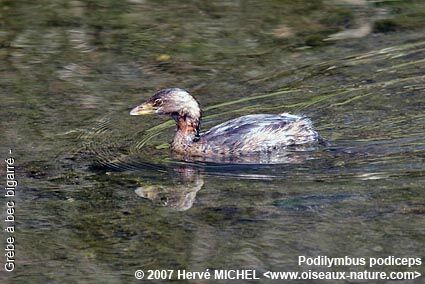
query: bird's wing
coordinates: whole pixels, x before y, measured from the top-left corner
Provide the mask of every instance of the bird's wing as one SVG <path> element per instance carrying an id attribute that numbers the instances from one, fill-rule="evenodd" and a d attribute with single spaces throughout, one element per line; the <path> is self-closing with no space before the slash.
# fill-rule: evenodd
<path id="1" fill-rule="evenodd" d="M 260 114 L 258 115 L 248 115 L 231 120 L 214 127 L 201 136 L 201 140 L 218 149 L 238 149 L 242 151 L 255 151 L 267 149 L 281 145 L 289 145 L 293 144 L 306 134 L 313 135 L 318 135 L 313 129 L 310 120 L 304 117 L 285 114 L 279 115 L 274 115 Z"/>

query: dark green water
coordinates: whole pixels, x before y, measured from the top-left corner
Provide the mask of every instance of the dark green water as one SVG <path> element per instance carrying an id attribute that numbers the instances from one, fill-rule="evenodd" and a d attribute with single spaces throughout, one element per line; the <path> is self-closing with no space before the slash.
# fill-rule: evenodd
<path id="1" fill-rule="evenodd" d="M 9 149 L 13 149 L 19 185 L 16 191 L 16 270 L 10 273 L 0 270 L 0 282 L 5 283 L 133 283 L 135 269 L 183 269 L 194 271 L 209 269 L 255 269 L 260 273 L 267 271 L 329 271 L 324 268 L 297 266 L 298 255 L 340 257 L 425 257 L 425 228 L 424 163 L 425 153 L 425 3 L 421 1 L 257 1 L 52 1 L 0 1 L 0 74 L 1 160 L 7 158 Z M 204 129 L 238 116 L 253 113 L 289 113 L 309 115 L 322 135 L 332 142 L 331 146 L 316 151 L 284 153 L 270 164 L 185 163 L 173 158 L 168 147 L 174 132 L 174 125 L 163 117 L 130 117 L 127 112 L 159 89 L 174 86 L 190 90 L 204 107 Z M 410 269 L 383 266 L 376 270 L 391 272 Z M 2 195 L 1 215 L 4 219 L 6 199 Z M 421 278 L 407 283 L 421 283 Z M 415 269 L 423 274 L 423 266 Z"/>

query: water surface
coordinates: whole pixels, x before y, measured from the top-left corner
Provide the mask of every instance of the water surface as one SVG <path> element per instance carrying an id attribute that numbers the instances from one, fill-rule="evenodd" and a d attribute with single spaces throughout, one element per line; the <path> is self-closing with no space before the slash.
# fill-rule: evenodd
<path id="1" fill-rule="evenodd" d="M 2 1 L 0 22 L 1 150 L 3 157 L 12 148 L 17 161 L 20 185 L 15 199 L 17 210 L 17 268 L 12 274 L 0 273 L 0 280 L 15 283 L 67 282 L 110 283 L 135 281 L 133 274 L 136 269 L 184 269 L 194 271 L 209 269 L 255 269 L 259 271 L 302 271 L 296 262 L 298 255 L 341 257 L 372 257 L 389 256 L 424 257 L 425 199 L 423 194 L 425 141 L 424 123 L 425 51 L 425 4 L 421 1 L 187 1 L 51 1 L 36 2 Z M 162 117 L 134 117 L 127 115 L 130 109 L 148 98 L 158 89 L 177 86 L 187 89 L 197 97 L 204 109 L 203 129 L 244 114 L 288 112 L 310 116 L 321 135 L 332 142 L 330 146 L 317 150 L 285 153 L 269 164 L 252 163 L 230 164 L 179 161 L 170 154 L 169 143 L 175 130 L 173 123 Z M 393 271 L 393 267 L 382 267 L 383 271 Z"/>

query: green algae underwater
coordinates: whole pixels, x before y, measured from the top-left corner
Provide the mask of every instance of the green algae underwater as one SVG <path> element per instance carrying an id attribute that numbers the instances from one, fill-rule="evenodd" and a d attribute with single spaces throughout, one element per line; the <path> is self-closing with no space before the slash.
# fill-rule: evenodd
<path id="1" fill-rule="evenodd" d="M 14 272 L 0 272 L 1 283 L 135 283 L 134 272 L 138 269 L 185 269 L 189 271 L 224 269 L 254 269 L 260 273 L 268 271 L 331 271 L 335 268 L 298 266 L 298 256 L 361 257 L 424 257 L 425 199 L 424 195 L 425 119 L 425 3 L 421 1 L 276 1 L 158 1 L 140 0 L 118 1 L 0 1 L 0 45 L 1 151 L 4 161 L 12 148 L 16 162 L 18 186 L 16 190 L 16 267 Z M 268 163 L 221 163 L 178 160 L 170 152 L 169 145 L 175 130 L 174 122 L 162 117 L 130 117 L 129 109 L 149 98 L 155 91 L 167 87 L 186 88 L 199 100 L 203 109 L 203 131 L 234 117 L 248 114 L 289 112 L 309 116 L 318 130 L 331 144 L 323 149 L 284 153 Z M 380 271 L 413 271 L 405 267 L 381 266 Z M 367 267 L 343 267 L 335 270 L 354 271 Z M 2 198 L 2 215 L 6 209 L 6 198 Z"/>

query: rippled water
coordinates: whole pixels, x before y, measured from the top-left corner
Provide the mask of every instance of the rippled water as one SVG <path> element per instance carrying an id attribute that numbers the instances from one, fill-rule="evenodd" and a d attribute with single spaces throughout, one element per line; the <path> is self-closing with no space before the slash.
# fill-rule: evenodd
<path id="1" fill-rule="evenodd" d="M 0 40 L 1 153 L 6 159 L 9 147 L 14 150 L 19 176 L 17 195 L 16 270 L 12 273 L 1 272 L 0 280 L 21 283 L 46 282 L 132 282 L 135 269 L 185 269 L 189 270 L 254 268 L 260 271 L 301 271 L 296 261 L 298 256 L 364 257 L 395 256 L 424 257 L 424 231 L 425 83 L 425 4 L 420 1 L 186 1 L 131 1 L 45 1 L 34 3 L 1 1 Z M 188 89 L 202 103 L 204 114 L 202 126 L 204 130 L 232 118 L 246 114 L 287 112 L 309 116 L 330 145 L 317 150 L 285 152 L 267 163 L 244 161 L 237 163 L 197 162 L 182 161 L 170 154 L 169 143 L 175 130 L 174 123 L 163 117 L 136 117 L 127 115 L 130 109 L 148 98 L 158 89 L 174 86 Z M 383 267 L 382 271 L 393 271 L 393 267 Z"/>

